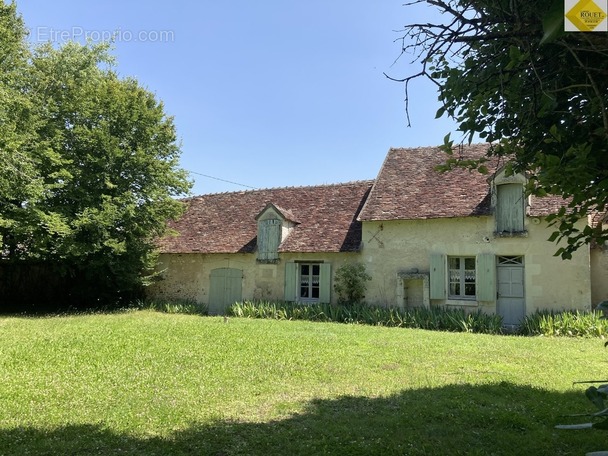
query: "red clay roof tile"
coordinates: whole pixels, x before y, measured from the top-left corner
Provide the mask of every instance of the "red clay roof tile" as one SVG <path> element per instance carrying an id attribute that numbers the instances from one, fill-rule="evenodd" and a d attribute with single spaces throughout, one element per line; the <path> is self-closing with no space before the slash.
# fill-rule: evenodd
<path id="1" fill-rule="evenodd" d="M 331 252 L 358 251 L 361 241 L 361 223 L 356 218 L 374 181 L 362 181 L 341 184 L 303 187 L 280 188 L 204 195 L 183 200 L 189 206 L 181 219 L 169 225 L 177 232 L 178 236 L 168 236 L 160 240 L 159 246 L 162 253 L 249 253 L 255 251 L 257 232 L 256 216 L 270 203 L 289 213 L 289 217 L 299 222 L 279 247 L 280 252 Z"/>
<path id="2" fill-rule="evenodd" d="M 370 194 L 359 216 L 360 221 L 447 218 L 488 215 L 492 214 L 489 176 L 500 167 L 497 159 L 487 165 L 491 174 L 485 175 L 473 170 L 457 169 L 442 173 L 435 168 L 446 161 L 447 155 L 437 147 L 422 147 L 420 148 L 391 148 L 388 153 Z M 544 216 L 555 212 L 567 202 L 559 197 L 533 198 L 529 208 L 529 216 Z M 484 156 L 488 148 L 487 144 L 474 144 L 454 153 L 465 159 L 476 159 Z"/>

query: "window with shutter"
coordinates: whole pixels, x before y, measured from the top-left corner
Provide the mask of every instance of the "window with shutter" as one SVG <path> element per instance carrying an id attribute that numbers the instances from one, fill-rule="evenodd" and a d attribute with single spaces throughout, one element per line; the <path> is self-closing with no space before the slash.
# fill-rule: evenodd
<path id="1" fill-rule="evenodd" d="M 496 225 L 498 234 L 505 234 L 522 233 L 524 230 L 524 215 L 525 203 L 524 188 L 522 184 L 518 183 L 509 183 L 496 186 L 497 199 L 496 202 Z"/>
<path id="2" fill-rule="evenodd" d="M 267 220 L 260 220 L 258 223 L 258 235 L 257 242 L 258 254 L 257 258 L 259 262 L 274 262 L 278 261 L 278 248 L 280 244 L 282 223 L 281 220 L 275 219 L 269 219 Z"/>
<path id="3" fill-rule="evenodd" d="M 285 300 L 288 301 L 329 303 L 331 298 L 331 266 L 327 263 L 293 263 L 291 262 L 286 264 L 285 291 Z"/>

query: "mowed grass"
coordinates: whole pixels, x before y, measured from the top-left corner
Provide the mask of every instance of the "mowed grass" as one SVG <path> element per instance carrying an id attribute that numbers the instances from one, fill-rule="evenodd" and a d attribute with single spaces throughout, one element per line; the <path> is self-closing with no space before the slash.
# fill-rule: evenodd
<path id="1" fill-rule="evenodd" d="M 608 449 L 608 434 L 602 431 L 565 431 L 553 429 L 554 424 L 579 422 L 587 419 L 563 417 L 570 413 L 593 411 L 583 393 L 585 386 L 571 384 L 576 380 L 607 378 L 607 354 L 600 339 L 532 338 L 482 335 L 324 323 L 262 320 L 163 314 L 148 310 L 118 314 L 34 318 L 0 317 L 0 454 L 143 455 L 298 455 L 321 454 L 354 455 L 580 455 L 588 451 Z"/>

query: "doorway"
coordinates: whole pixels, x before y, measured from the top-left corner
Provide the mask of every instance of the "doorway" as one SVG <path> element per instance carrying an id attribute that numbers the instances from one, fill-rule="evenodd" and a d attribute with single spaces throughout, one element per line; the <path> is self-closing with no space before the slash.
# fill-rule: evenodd
<path id="1" fill-rule="evenodd" d="M 243 271 L 239 269 L 228 268 L 213 269 L 210 273 L 210 287 L 208 309 L 210 315 L 224 314 L 227 307 L 234 303 L 242 300 L 242 287 Z"/>
<path id="2" fill-rule="evenodd" d="M 514 326 L 519 325 L 525 316 L 524 271 L 524 260 L 523 256 L 499 256 L 497 263 L 497 313 L 503 317 L 503 325 L 508 326 Z"/>

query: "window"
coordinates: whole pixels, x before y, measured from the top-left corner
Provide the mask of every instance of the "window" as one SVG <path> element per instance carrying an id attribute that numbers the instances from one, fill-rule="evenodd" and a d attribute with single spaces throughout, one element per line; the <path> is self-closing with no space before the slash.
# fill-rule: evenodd
<path id="1" fill-rule="evenodd" d="M 258 253 L 257 260 L 260 262 L 272 263 L 277 262 L 279 258 L 278 253 L 278 249 L 281 239 L 281 232 L 282 224 L 281 220 L 276 219 L 258 220 L 258 232 L 257 243 Z"/>
<path id="2" fill-rule="evenodd" d="M 479 253 L 476 257 L 470 256 L 452 256 L 448 257 L 444 254 L 434 252 L 430 257 L 430 300 L 444 300 L 448 299 L 493 302 L 496 298 L 496 257 L 491 253 Z"/>
<path id="3" fill-rule="evenodd" d="M 476 295 L 476 261 L 475 257 L 448 257 L 449 281 L 449 297 L 459 299 L 474 299 Z"/>
<path id="4" fill-rule="evenodd" d="M 330 303 L 331 279 L 331 269 L 330 264 L 319 262 L 286 262 L 285 279 L 285 301 Z"/>
<path id="5" fill-rule="evenodd" d="M 306 300 L 319 301 L 320 292 L 320 264 L 300 264 L 299 285 L 300 290 L 299 293 L 299 297 L 301 301 L 308 301 Z"/>
<path id="6" fill-rule="evenodd" d="M 497 194 L 496 209 L 496 223 L 497 233 L 506 234 L 520 233 L 524 232 L 524 189 L 522 184 L 518 183 L 505 184 L 497 185 L 496 190 Z"/>
<path id="7" fill-rule="evenodd" d="M 498 265 L 523 265 L 523 257 L 521 256 L 499 256 L 498 259 Z"/>

